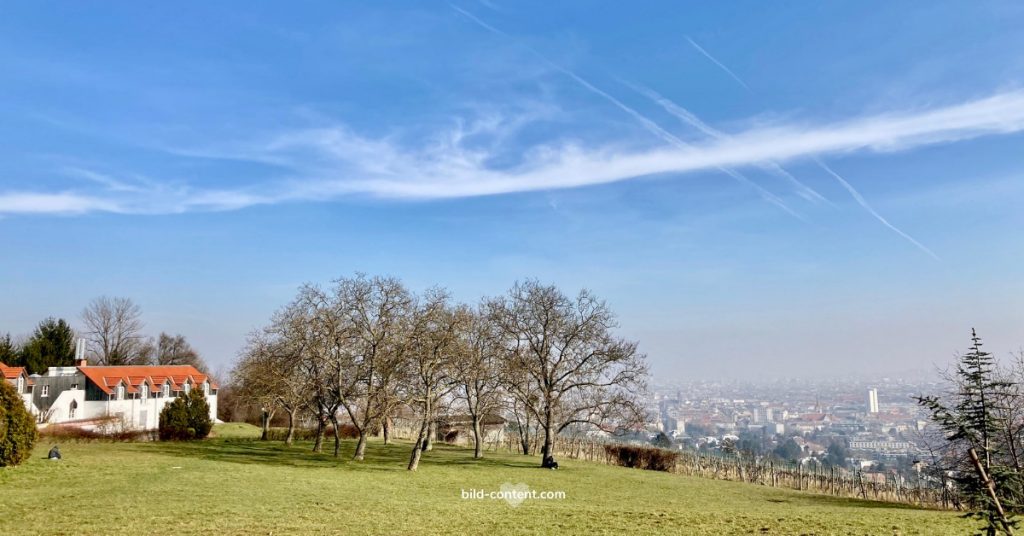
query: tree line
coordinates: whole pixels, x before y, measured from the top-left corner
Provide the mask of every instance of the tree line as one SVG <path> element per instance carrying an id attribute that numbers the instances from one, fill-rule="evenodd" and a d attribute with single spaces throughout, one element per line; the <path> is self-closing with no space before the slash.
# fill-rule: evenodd
<path id="1" fill-rule="evenodd" d="M 486 416 L 499 415 L 507 418 L 517 432 L 525 455 L 537 438 L 544 461 L 561 433 L 571 429 L 595 429 L 610 432 L 633 430 L 644 420 L 639 397 L 645 389 L 647 366 L 635 343 L 614 335 L 617 324 L 609 305 L 585 289 L 570 297 L 554 286 L 533 280 L 517 283 L 502 296 L 484 298 L 474 305 L 456 302 L 448 291 L 438 287 L 416 294 L 394 277 L 358 275 L 335 280 L 329 287 L 304 284 L 293 300 L 275 313 L 266 326 L 251 333 L 234 369 L 233 382 L 240 395 L 270 412 L 281 409 L 288 417 L 287 443 L 291 444 L 300 420 L 308 417 L 317 425 L 313 450 L 321 451 L 329 425 L 334 431 L 336 457 L 340 446 L 339 424 L 353 427 L 357 438 L 354 459 L 364 458 L 368 437 L 379 433 L 389 442 L 393 418 L 401 411 L 415 416 L 415 438 L 407 469 L 415 470 L 441 416 L 466 414 L 475 444 L 474 457 L 482 457 L 482 426 Z M 264 432 L 270 420 L 264 416 Z"/>
<path id="2" fill-rule="evenodd" d="M 76 330 L 63 318 L 50 317 L 40 321 L 32 333 L 25 336 L 12 338 L 9 332 L 0 336 L 0 361 L 9 365 L 25 367 L 30 374 L 42 374 L 50 367 L 74 366 L 75 342 L 79 337 L 86 339 L 86 355 L 92 365 L 191 365 L 205 373 L 209 372 L 206 363 L 183 335 L 162 332 L 156 337 L 145 336 L 141 307 L 128 298 L 102 296 L 91 301 L 81 314 L 82 329 Z"/>

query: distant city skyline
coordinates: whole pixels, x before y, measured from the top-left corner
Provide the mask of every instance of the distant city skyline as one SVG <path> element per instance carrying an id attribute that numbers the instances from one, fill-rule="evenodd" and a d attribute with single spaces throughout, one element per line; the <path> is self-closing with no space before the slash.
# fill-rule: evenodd
<path id="1" fill-rule="evenodd" d="M 1024 32 L 1024 6 L 1016 2 L 861 5 L 789 5 L 652 2 L 641 6 L 488 2 L 273 6 L 107 4 L 104 8 L 7 6 L 0 28 L 0 221 L 0 333 L 27 334 L 46 316 L 64 317 L 79 329 L 81 310 L 97 295 L 129 297 L 141 306 L 147 334 L 183 333 L 214 368 L 229 367 L 249 331 L 260 326 L 306 282 L 322 283 L 358 272 L 398 276 L 416 291 L 440 284 L 468 303 L 532 277 L 572 293 L 588 287 L 619 313 L 620 335 L 640 341 L 656 379 L 878 377 L 943 367 L 968 346 L 975 327 L 989 351 L 1003 359 L 1024 346 L 1024 211 Z"/>

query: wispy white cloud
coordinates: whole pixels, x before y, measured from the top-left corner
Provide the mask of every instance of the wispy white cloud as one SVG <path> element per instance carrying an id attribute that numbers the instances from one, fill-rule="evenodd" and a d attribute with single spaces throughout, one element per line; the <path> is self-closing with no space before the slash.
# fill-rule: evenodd
<path id="1" fill-rule="evenodd" d="M 845 188 L 856 201 L 859 205 L 885 226 L 933 258 L 939 261 L 939 257 L 930 249 L 903 231 L 892 224 L 885 218 L 878 213 L 850 183 L 838 174 L 823 162 L 818 161 L 818 165 L 823 169 Z"/>
<path id="2" fill-rule="evenodd" d="M 715 64 L 738 83 L 750 92 L 750 87 L 738 76 L 730 69 L 713 56 L 690 37 L 686 36 L 687 41 L 699 52 Z"/>
<path id="3" fill-rule="evenodd" d="M 15 192 L 11 193 L 0 193 L 0 214 L 80 214 L 89 212 L 102 211 L 114 212 L 119 211 L 117 203 L 87 195 L 70 192 L 46 193 Z"/>
<path id="4" fill-rule="evenodd" d="M 171 213 L 195 210 L 231 210 L 253 205 L 298 201 L 319 201 L 354 195 L 415 199 L 453 198 L 582 187 L 657 175 L 712 171 L 841 154 L 909 150 L 928 145 L 1024 131 L 1024 91 L 1016 90 L 943 107 L 862 117 L 831 124 L 789 123 L 757 127 L 698 144 L 638 147 L 634 138 L 626 134 L 621 142 L 585 143 L 577 140 L 557 139 L 524 148 L 508 143 L 487 144 L 479 140 L 498 140 L 516 125 L 512 122 L 492 119 L 483 126 L 458 125 L 422 139 L 411 140 L 396 136 L 373 138 L 361 135 L 345 125 L 294 130 L 249 140 L 239 139 L 230 149 L 206 148 L 195 152 L 205 157 L 228 158 L 261 163 L 272 162 L 284 175 L 278 179 L 253 180 L 238 188 L 213 189 L 192 185 L 142 187 L 134 191 L 115 191 L 106 187 L 66 189 L 57 193 L 14 191 L 0 192 L 0 213 L 78 213 L 94 211 L 137 213 Z M 519 156 L 513 163 L 494 164 L 496 158 L 510 152 Z"/>

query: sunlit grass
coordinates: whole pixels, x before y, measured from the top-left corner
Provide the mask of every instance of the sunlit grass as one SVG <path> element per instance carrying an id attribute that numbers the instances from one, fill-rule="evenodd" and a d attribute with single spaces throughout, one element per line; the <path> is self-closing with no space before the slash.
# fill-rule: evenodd
<path id="1" fill-rule="evenodd" d="M 228 424 L 215 428 L 216 438 L 194 443 L 89 443 L 60 445 L 65 459 L 57 463 L 43 459 L 51 444 L 39 444 L 32 459 L 21 467 L 0 469 L 0 534 L 287 534 L 340 533 L 468 534 L 573 532 L 590 534 L 653 533 L 678 534 L 965 534 L 968 527 L 953 514 L 735 483 L 562 460 L 558 471 L 538 469 L 536 458 L 491 453 L 483 460 L 473 460 L 468 450 L 441 445 L 426 454 L 417 473 L 405 471 L 409 445 L 371 442 L 365 462 L 350 462 L 354 441 L 346 441 L 340 458 L 312 454 L 308 442 L 285 448 L 284 444 L 255 441 L 258 431 L 249 425 Z M 462 489 L 499 490 L 503 484 L 523 483 L 537 491 L 565 491 L 565 500 L 529 501 L 515 508 L 501 500 L 463 500 Z"/>

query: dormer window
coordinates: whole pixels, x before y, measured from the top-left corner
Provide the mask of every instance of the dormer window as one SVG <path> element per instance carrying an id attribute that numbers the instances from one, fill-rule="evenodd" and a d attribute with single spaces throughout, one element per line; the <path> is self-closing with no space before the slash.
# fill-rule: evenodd
<path id="1" fill-rule="evenodd" d="M 203 394 L 207 396 L 209 396 L 210 392 L 210 385 L 208 381 L 203 383 Z"/>
<path id="2" fill-rule="evenodd" d="M 17 379 L 17 390 L 19 394 L 24 392 L 24 377 L 20 375 Z"/>
<path id="3" fill-rule="evenodd" d="M 184 393 L 186 394 L 186 395 L 190 393 L 191 385 L 187 380 L 183 386 Z"/>
<path id="4" fill-rule="evenodd" d="M 148 384 L 143 383 L 140 387 L 140 399 L 143 400 L 147 400 L 148 398 L 149 392 L 149 388 Z"/>
<path id="5" fill-rule="evenodd" d="M 161 396 L 165 398 L 171 397 L 170 396 L 170 384 L 168 383 L 164 383 L 162 387 L 162 389 Z"/>
<path id="6" fill-rule="evenodd" d="M 125 391 L 123 384 L 119 383 L 116 388 L 115 391 L 115 396 L 116 400 L 123 400 Z"/>

